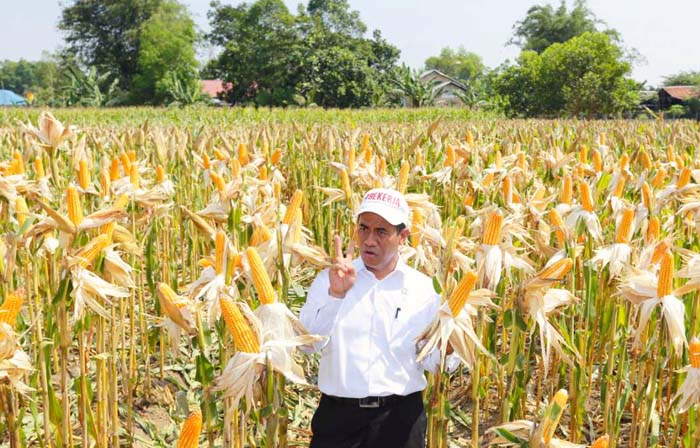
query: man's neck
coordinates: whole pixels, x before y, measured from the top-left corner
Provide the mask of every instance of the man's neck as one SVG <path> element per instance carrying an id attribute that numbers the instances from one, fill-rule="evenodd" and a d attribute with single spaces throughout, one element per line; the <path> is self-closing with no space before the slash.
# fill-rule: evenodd
<path id="1" fill-rule="evenodd" d="M 369 267 L 365 265 L 368 271 L 372 272 L 377 280 L 382 280 L 390 274 L 395 270 L 398 264 L 399 258 L 398 253 L 393 261 L 386 267 L 378 269 Z"/>

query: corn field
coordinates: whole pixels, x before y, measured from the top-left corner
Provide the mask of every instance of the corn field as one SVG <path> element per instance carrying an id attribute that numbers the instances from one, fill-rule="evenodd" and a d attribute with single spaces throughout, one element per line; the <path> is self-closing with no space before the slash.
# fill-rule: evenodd
<path id="1" fill-rule="evenodd" d="M 365 191 L 376 186 L 404 191 L 412 210 L 411 237 L 400 251 L 406 262 L 430 276 L 445 305 L 425 332 L 419 358 L 436 348 L 445 356 L 448 341 L 462 364 L 453 372 L 443 364 L 427 377 L 428 447 L 699 447 L 700 435 L 700 125 L 687 121 L 523 121 L 475 117 L 458 110 L 299 111 L 118 109 L 110 110 L 2 111 L 0 127 L 0 447 L 286 447 L 309 445 L 310 421 L 320 393 L 314 386 L 318 359 L 298 349 L 322 339 L 306 331 L 296 318 L 312 278 L 331 261 L 333 235 L 354 238 L 353 216 Z"/>

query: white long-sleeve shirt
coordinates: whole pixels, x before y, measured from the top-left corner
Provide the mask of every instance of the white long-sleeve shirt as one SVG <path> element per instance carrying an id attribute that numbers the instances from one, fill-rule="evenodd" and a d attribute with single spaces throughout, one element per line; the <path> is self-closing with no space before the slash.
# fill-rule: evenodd
<path id="1" fill-rule="evenodd" d="M 436 316 L 440 303 L 440 297 L 435 291 L 430 278 L 399 260 L 394 271 L 381 280 L 377 280 L 373 273 L 367 269 L 360 258 L 353 261 L 357 276 L 355 283 L 342 300 L 329 295 L 329 273 L 327 269 L 320 273 L 309 288 L 306 302 L 300 313 L 300 320 L 310 333 L 330 336 L 323 348 L 318 377 L 319 390 L 328 395 L 355 398 L 370 396 L 383 396 L 393 394 L 406 395 L 426 388 L 424 368 L 433 369 L 440 360 L 437 350 L 421 364 L 416 361 L 416 339 Z"/>

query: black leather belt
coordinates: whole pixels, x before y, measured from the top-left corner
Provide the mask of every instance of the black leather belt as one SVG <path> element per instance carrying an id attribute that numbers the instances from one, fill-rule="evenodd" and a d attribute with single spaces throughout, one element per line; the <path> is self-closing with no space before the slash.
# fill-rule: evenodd
<path id="1" fill-rule="evenodd" d="M 364 408 L 378 408 L 394 404 L 407 399 L 421 396 L 421 390 L 407 395 L 370 396 L 361 398 L 352 398 L 340 397 L 323 394 L 323 397 L 336 403 L 349 406 Z"/>

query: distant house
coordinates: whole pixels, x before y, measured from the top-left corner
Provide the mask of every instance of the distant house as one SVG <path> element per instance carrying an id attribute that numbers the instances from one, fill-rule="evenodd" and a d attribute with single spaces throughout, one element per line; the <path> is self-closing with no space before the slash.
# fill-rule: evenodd
<path id="1" fill-rule="evenodd" d="M 700 98 L 700 89 L 696 86 L 668 86 L 660 89 L 658 93 L 659 104 L 659 108 L 663 110 L 667 109 L 674 105 L 685 105 L 685 102 L 693 98 Z"/>
<path id="2" fill-rule="evenodd" d="M 202 88 L 202 92 L 214 100 L 218 99 L 229 91 L 233 88 L 233 84 L 230 82 L 224 82 L 223 80 L 216 79 L 212 80 L 199 80 Z"/>
<path id="3" fill-rule="evenodd" d="M 420 81 L 424 83 L 435 83 L 434 91 L 439 92 L 435 99 L 435 106 L 449 106 L 462 105 L 462 102 L 457 95 L 459 93 L 466 93 L 468 90 L 466 86 L 456 79 L 445 74 L 436 69 L 431 69 L 420 75 Z"/>
<path id="4" fill-rule="evenodd" d="M 24 98 L 9 90 L 0 90 L 0 106 L 26 106 L 27 102 Z"/>

